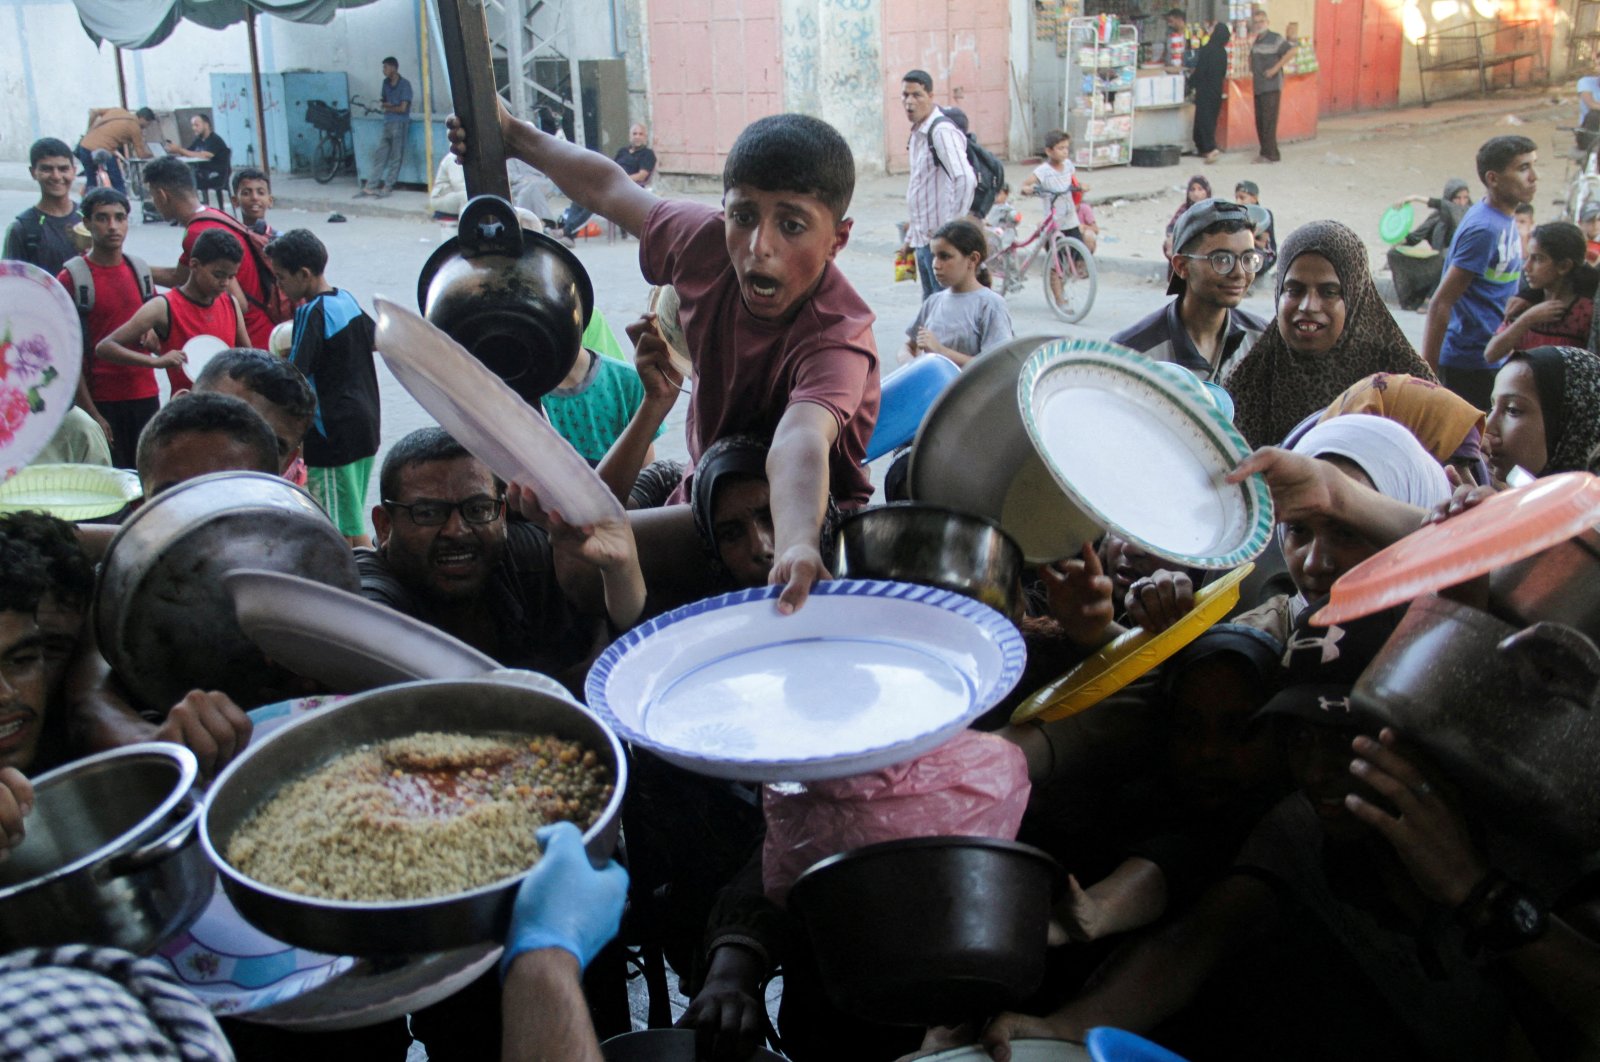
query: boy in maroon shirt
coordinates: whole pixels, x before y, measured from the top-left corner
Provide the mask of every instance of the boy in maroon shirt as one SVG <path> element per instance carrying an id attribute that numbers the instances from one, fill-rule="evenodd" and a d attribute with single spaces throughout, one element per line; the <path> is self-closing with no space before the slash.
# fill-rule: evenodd
<path id="1" fill-rule="evenodd" d="M 848 241 L 853 221 L 845 216 L 854 188 L 854 166 L 849 147 L 831 125 L 809 116 L 786 114 L 759 119 L 740 134 L 725 163 L 723 210 L 659 198 L 639 187 L 611 160 L 540 132 L 500 110 L 506 152 L 545 172 L 575 203 L 610 220 L 641 240 L 640 261 L 646 280 L 675 286 L 681 298 L 679 315 L 697 375 L 686 426 L 691 460 L 724 435 L 750 431 L 772 439 L 767 465 L 775 538 L 772 583 L 785 585 L 778 607 L 787 614 L 802 605 L 816 580 L 829 577 L 818 546 L 830 493 L 844 509 L 865 505 L 873 490 L 861 462 L 879 410 L 879 368 L 871 327 L 875 316 L 832 262 Z M 636 360 L 641 373 L 659 371 L 675 384 L 682 383 L 660 343 L 641 343 Z M 458 155 L 467 152 L 465 131 L 451 118 L 450 138 Z"/>

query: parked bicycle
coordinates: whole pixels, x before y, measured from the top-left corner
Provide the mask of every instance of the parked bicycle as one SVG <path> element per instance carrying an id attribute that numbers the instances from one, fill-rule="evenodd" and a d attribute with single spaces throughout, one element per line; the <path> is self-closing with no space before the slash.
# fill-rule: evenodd
<path id="1" fill-rule="evenodd" d="M 307 102 L 306 122 L 319 131 L 319 138 L 312 155 L 312 175 L 318 183 L 327 183 L 348 168 L 353 169 L 356 159 L 352 136 L 351 115 L 353 109 L 358 107 L 367 115 L 379 113 L 379 109 L 366 103 L 356 96 L 351 96 L 351 108 L 337 108 L 322 100 L 311 100 Z"/>
<path id="2" fill-rule="evenodd" d="M 1554 201 L 1565 210 L 1562 220 L 1579 223 L 1584 207 L 1592 203 L 1600 202 L 1600 133 L 1577 127 L 1558 127 L 1557 137 L 1564 133 L 1575 134 L 1580 142 L 1576 147 L 1564 148 L 1558 140 L 1556 147 L 1557 155 L 1565 154 L 1568 160 L 1565 198 Z"/>
<path id="3" fill-rule="evenodd" d="M 1097 266 L 1092 253 L 1081 240 L 1065 234 L 1056 216 L 1056 202 L 1070 192 L 1048 193 L 1041 190 L 1039 194 L 1047 199 L 1047 213 L 1035 231 L 1025 240 L 1018 240 L 1014 229 L 989 229 L 999 243 L 1010 237 L 1009 243 L 986 260 L 994 289 L 1007 297 L 1024 287 L 1033 264 L 1043 255 L 1042 277 L 1046 304 L 1060 318 L 1069 323 L 1081 321 L 1091 310 L 1097 291 Z M 1032 250 L 1024 256 L 1023 251 L 1031 246 Z"/>

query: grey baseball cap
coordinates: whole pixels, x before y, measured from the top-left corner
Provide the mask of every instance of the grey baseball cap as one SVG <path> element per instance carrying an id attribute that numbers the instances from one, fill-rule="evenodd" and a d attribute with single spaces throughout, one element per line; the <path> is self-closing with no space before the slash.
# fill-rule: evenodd
<path id="1" fill-rule="evenodd" d="M 1171 248 L 1174 255 L 1180 253 L 1188 243 L 1214 224 L 1227 221 L 1240 221 L 1253 232 L 1259 227 L 1260 219 L 1251 207 L 1227 199 L 1208 198 L 1194 204 L 1177 219 L 1172 234 Z M 1185 289 L 1185 282 L 1174 269 L 1170 274 L 1168 294 L 1181 294 Z"/>

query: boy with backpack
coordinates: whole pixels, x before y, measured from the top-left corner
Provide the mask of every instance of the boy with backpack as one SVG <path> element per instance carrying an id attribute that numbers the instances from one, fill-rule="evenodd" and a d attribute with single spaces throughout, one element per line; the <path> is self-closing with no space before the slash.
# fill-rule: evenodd
<path id="1" fill-rule="evenodd" d="M 316 399 L 316 413 L 304 440 L 304 456 L 308 471 L 307 488 L 353 546 L 372 547 L 366 531 L 366 495 L 380 435 L 380 399 L 373 357 L 375 325 L 352 295 L 331 285 L 324 276 L 328 258 L 325 246 L 311 231 L 297 228 L 278 237 L 265 247 L 268 260 L 280 288 L 300 305 L 295 313 L 290 361 L 302 372 Z"/>
<path id="2" fill-rule="evenodd" d="M 85 368 L 80 377 L 77 404 L 93 417 L 105 434 L 116 468 L 134 469 L 138 436 L 159 407 L 159 392 L 150 356 L 140 352 L 131 362 L 114 353 L 108 357 L 95 356 L 96 346 L 155 295 L 149 265 L 122 250 L 129 226 L 129 199 L 111 187 L 95 187 L 85 195 L 80 208 L 93 241 L 87 254 L 69 260 L 57 277 L 73 297 L 79 313 L 84 342 Z"/>
<path id="3" fill-rule="evenodd" d="M 828 576 L 820 549 L 821 531 L 831 498 L 845 510 L 865 506 L 874 489 L 861 464 L 879 409 L 879 371 L 871 310 L 833 262 L 848 242 L 853 222 L 846 216 L 856 178 L 849 144 L 828 123 L 805 115 L 781 114 L 762 118 L 743 129 L 725 160 L 723 208 L 657 197 L 635 184 L 613 160 L 549 136 L 502 110 L 499 114 L 506 151 L 545 173 L 574 201 L 640 237 L 640 263 L 648 283 L 673 285 L 680 297 L 679 316 L 699 384 L 692 391 L 686 425 L 688 453 L 693 462 L 715 441 L 743 431 L 772 441 L 766 463 L 774 534 L 773 583 L 785 586 L 777 607 L 785 615 L 802 606 L 816 580 Z M 682 382 L 659 335 L 641 337 L 635 359 L 641 375 L 659 372 L 675 385 Z M 458 155 L 470 150 L 463 127 L 452 117 L 449 134 Z M 689 520 L 685 505 L 672 518 Z M 671 499 L 685 501 L 686 484 Z"/>
<path id="4" fill-rule="evenodd" d="M 83 219 L 71 198 L 72 185 L 77 171 L 72 149 L 61 140 L 47 137 L 34 142 L 29 151 L 30 166 L 29 173 L 40 189 L 40 201 L 18 214 L 7 230 L 0 258 L 30 262 L 54 275 L 77 253 L 70 231 Z"/>
<path id="5" fill-rule="evenodd" d="M 240 220 L 246 228 L 257 235 L 270 240 L 280 235 L 266 220 L 266 215 L 273 203 L 270 179 L 267 173 L 257 167 L 242 167 L 234 170 L 231 178 L 232 198 L 238 210 Z"/>
<path id="6" fill-rule="evenodd" d="M 194 387 L 184 370 L 186 343 L 200 335 L 214 336 L 230 346 L 251 346 L 239 305 L 230 293 L 244 255 L 237 239 L 227 232 L 203 232 L 194 242 L 194 250 L 185 260 L 187 278 L 182 285 L 144 303 L 133 316 L 95 346 L 95 356 L 99 359 L 168 370 L 173 394 Z M 162 353 L 153 355 L 135 347 L 152 330 L 159 341 Z"/>
<path id="7" fill-rule="evenodd" d="M 902 103 L 912 129 L 908 144 L 911 171 L 907 191 L 909 221 L 903 249 L 914 250 L 924 299 L 941 288 L 933 274 L 933 261 L 929 244 L 933 233 L 945 224 L 969 213 L 978 181 L 976 171 L 967 154 L 968 137 L 932 100 L 932 76 L 923 70 L 911 70 L 902 79 Z"/>
<path id="8" fill-rule="evenodd" d="M 200 235 L 209 230 L 220 229 L 234 236 L 243 252 L 233 293 L 242 306 L 249 338 L 247 345 L 267 350 L 273 325 L 292 318 L 293 304 L 278 287 L 263 254 L 267 240 L 227 213 L 206 206 L 200 201 L 192 167 L 171 156 L 153 161 L 143 169 L 148 198 L 163 218 L 185 227 L 180 260 L 176 267 L 155 267 L 152 271 L 157 284 L 176 289 L 188 280 L 188 264 Z"/>

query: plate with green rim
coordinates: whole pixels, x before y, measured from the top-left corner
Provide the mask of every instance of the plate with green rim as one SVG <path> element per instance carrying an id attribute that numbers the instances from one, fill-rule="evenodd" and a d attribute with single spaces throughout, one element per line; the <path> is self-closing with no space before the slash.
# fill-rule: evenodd
<path id="1" fill-rule="evenodd" d="M 1399 244 L 1411 233 L 1414 223 L 1414 207 L 1409 201 L 1386 209 L 1379 222 L 1379 233 L 1384 242 L 1391 245 Z"/>
<path id="2" fill-rule="evenodd" d="M 1233 486 L 1222 478 L 1252 451 L 1244 439 L 1216 406 L 1139 354 L 1108 342 L 1078 340 L 1047 343 L 1030 357 L 1017 382 L 1018 408 L 1033 446 L 1074 511 L 1155 555 L 1185 567 L 1215 570 L 1234 568 L 1258 556 L 1269 544 L 1273 526 L 1273 505 L 1264 477 L 1256 474 Z"/>
<path id="3" fill-rule="evenodd" d="M 116 513 L 141 495 L 138 477 L 130 471 L 105 466 L 61 463 L 31 465 L 22 469 L 13 477 L 0 485 L 0 513 L 41 511 L 66 521 L 90 520 Z"/>

